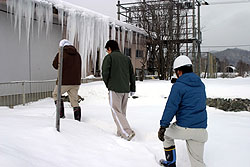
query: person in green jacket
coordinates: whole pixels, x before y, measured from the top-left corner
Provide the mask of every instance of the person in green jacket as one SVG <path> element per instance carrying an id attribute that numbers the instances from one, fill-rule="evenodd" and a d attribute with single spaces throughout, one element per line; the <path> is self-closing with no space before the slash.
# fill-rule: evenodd
<path id="1" fill-rule="evenodd" d="M 108 55 L 106 55 L 103 61 L 102 68 L 102 74 L 103 80 L 106 86 L 109 91 L 109 100 L 111 108 L 112 115 L 117 127 L 117 135 L 129 141 L 135 136 L 135 132 L 131 128 L 127 120 L 126 115 L 126 111 L 129 93 L 134 94 L 135 90 L 135 77 L 133 67 L 130 58 L 124 55 L 120 52 L 119 47 L 117 42 L 113 40 L 110 40 L 106 43 L 105 47 L 107 50 Z"/>

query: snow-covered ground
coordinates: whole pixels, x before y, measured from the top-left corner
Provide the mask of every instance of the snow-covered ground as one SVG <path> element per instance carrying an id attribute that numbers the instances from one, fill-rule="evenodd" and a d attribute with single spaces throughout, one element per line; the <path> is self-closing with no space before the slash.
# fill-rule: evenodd
<path id="1" fill-rule="evenodd" d="M 107 91 L 102 81 L 82 85 L 79 94 L 86 99 L 80 104 L 82 109 L 82 122 L 73 121 L 73 113 L 69 103 L 65 103 L 66 115 L 66 119 L 61 120 L 61 131 L 60 133 L 55 130 L 55 108 L 53 100 L 49 98 L 23 106 L 16 106 L 13 110 L 6 107 L 0 107 L 0 166 L 3 167 L 158 167 L 157 161 L 164 157 L 162 142 L 158 140 L 157 135 L 159 124 L 164 107 L 172 84 L 168 81 L 150 80 L 151 81 L 137 82 L 137 94 L 140 98 L 134 99 L 130 98 L 128 104 L 127 116 L 131 126 L 135 130 L 136 134 L 135 138 L 131 141 L 126 141 L 116 136 L 116 128 L 112 118 L 108 102 Z M 250 143 L 250 112 L 226 112 L 213 108 L 207 107 L 208 115 L 208 127 L 209 139 L 205 146 L 205 161 L 208 167 L 250 167 L 249 153 Z M 237 78 L 233 79 L 207 79 L 203 80 L 206 86 L 207 94 L 208 97 L 223 97 L 227 98 L 234 97 L 246 98 L 250 99 L 250 78 Z M 186 148 L 184 141 L 176 141 L 177 153 L 177 167 L 186 167 L 190 166 Z"/>

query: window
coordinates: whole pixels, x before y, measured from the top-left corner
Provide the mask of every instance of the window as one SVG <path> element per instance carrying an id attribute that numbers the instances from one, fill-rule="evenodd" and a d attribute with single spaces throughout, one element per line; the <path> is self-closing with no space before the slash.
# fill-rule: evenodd
<path id="1" fill-rule="evenodd" d="M 130 57 L 131 57 L 131 48 L 124 48 L 124 55 Z"/>
<path id="2" fill-rule="evenodd" d="M 136 50 L 136 58 L 142 58 L 143 56 L 143 50 Z"/>

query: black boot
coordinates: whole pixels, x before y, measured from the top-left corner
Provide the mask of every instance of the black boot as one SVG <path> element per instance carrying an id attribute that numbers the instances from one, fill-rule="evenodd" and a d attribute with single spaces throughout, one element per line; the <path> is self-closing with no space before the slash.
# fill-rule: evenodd
<path id="1" fill-rule="evenodd" d="M 175 146 L 170 146 L 172 147 L 164 148 L 165 152 L 166 160 L 164 163 L 164 166 L 169 167 L 176 167 L 176 153 Z"/>
<path id="2" fill-rule="evenodd" d="M 75 107 L 73 108 L 74 112 L 74 119 L 80 121 L 81 121 L 81 108 L 79 107 Z"/>
<path id="3" fill-rule="evenodd" d="M 60 118 L 65 118 L 64 109 L 64 104 L 62 99 L 61 101 L 60 114 Z M 57 105 L 57 101 L 55 101 L 55 105 Z"/>

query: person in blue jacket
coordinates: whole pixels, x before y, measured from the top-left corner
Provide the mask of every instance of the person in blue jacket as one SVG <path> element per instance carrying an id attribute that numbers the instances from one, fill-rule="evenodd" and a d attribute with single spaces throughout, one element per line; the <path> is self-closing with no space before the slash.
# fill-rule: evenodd
<path id="1" fill-rule="evenodd" d="M 203 83 L 199 77 L 194 73 L 193 73 L 191 60 L 186 56 L 183 55 L 176 58 L 174 62 L 173 67 L 178 78 L 173 85 L 164 110 L 160 124 L 160 128 L 158 132 L 158 137 L 163 143 L 164 149 L 165 151 L 166 161 L 164 161 L 164 165 L 168 167 L 176 167 L 176 157 L 175 144 L 174 140 L 177 139 L 185 140 L 191 165 L 193 167 L 205 167 L 205 164 L 203 160 L 204 145 L 208 138 L 207 129 L 206 131 L 207 125 L 206 96 L 205 87 Z M 175 115 L 176 121 L 173 123 L 170 123 L 173 119 Z"/>

